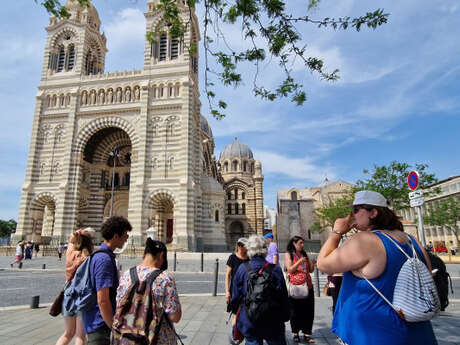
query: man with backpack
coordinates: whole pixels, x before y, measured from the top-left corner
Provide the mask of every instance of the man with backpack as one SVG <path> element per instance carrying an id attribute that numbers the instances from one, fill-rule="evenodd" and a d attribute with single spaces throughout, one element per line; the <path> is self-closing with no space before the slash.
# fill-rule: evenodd
<path id="1" fill-rule="evenodd" d="M 85 331 L 88 335 L 88 345 L 109 345 L 111 330 L 116 303 L 116 291 L 119 283 L 118 274 L 115 261 L 115 256 L 113 252 L 116 248 L 122 248 L 129 236 L 128 232 L 132 230 L 131 225 L 127 219 L 117 216 L 113 216 L 106 220 L 101 227 L 101 233 L 104 240 L 99 250 L 89 258 L 89 278 L 94 288 L 97 295 L 97 304 L 84 310 L 82 317 Z"/>
<path id="2" fill-rule="evenodd" d="M 265 259 L 267 252 L 267 243 L 263 237 L 258 235 L 252 235 L 248 240 L 246 247 L 250 261 L 240 265 L 233 279 L 231 301 L 232 311 L 237 314 L 236 326 L 244 336 L 247 345 L 262 345 L 264 340 L 270 345 L 286 345 L 285 332 L 285 322 L 289 320 L 290 312 L 288 294 L 284 278 L 280 266 L 268 263 Z"/>

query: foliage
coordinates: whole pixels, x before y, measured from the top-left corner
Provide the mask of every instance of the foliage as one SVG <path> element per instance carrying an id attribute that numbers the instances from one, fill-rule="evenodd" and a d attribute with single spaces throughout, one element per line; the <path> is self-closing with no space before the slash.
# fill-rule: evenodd
<path id="1" fill-rule="evenodd" d="M 364 174 L 370 176 L 366 179 L 356 181 L 357 189 L 373 190 L 379 192 L 385 196 L 394 210 L 398 210 L 409 207 L 409 201 L 408 194 L 410 190 L 407 184 L 407 178 L 410 171 L 415 169 L 419 174 L 420 188 L 425 190 L 425 195 L 427 196 L 439 193 L 439 189 L 435 189 L 431 191 L 426 191 L 426 188 L 437 182 L 435 175 L 427 172 L 428 164 L 415 164 L 414 168 L 410 164 L 393 161 L 387 166 L 382 166 L 374 165 L 373 170 L 363 170 Z"/>
<path id="2" fill-rule="evenodd" d="M 37 4 L 40 1 L 40 4 L 45 7 L 46 10 L 51 14 L 59 18 L 69 18 L 70 14 L 68 10 L 65 6 L 61 4 L 60 0 L 34 0 Z M 78 0 L 78 1 L 82 6 L 86 6 L 89 7 L 90 5 L 90 0 Z"/>
<path id="3" fill-rule="evenodd" d="M 327 81 L 336 81 L 339 77 L 337 69 L 327 73 L 323 59 L 310 55 L 299 28 L 303 24 L 309 24 L 321 28 L 330 28 L 334 30 L 346 30 L 350 28 L 359 31 L 364 27 L 375 29 L 387 22 L 389 16 L 382 8 L 355 18 L 348 17 L 316 19 L 310 16 L 310 12 L 318 7 L 320 0 L 308 0 L 302 13 L 294 13 L 287 6 L 287 2 L 280 0 L 204 0 L 200 3 L 204 8 L 203 37 L 205 68 L 205 91 L 212 115 L 219 119 L 225 116 L 222 112 L 227 106 L 226 102 L 215 99 L 215 78 L 225 86 L 237 87 L 244 82 L 240 67 L 246 63 L 252 64 L 256 69 L 252 80 L 254 96 L 271 101 L 282 98 L 289 98 L 297 105 L 301 105 L 308 99 L 303 85 L 296 81 L 293 75 L 292 67 L 298 60 L 304 65 L 305 69 Z M 189 31 L 193 16 L 191 10 L 197 4 L 198 0 L 186 0 L 187 7 L 175 0 L 159 0 L 157 7 L 163 11 L 163 19 L 171 35 L 180 38 L 183 43 L 184 34 Z M 272 89 L 258 83 L 259 64 L 267 61 L 276 61 L 283 72 L 284 76 L 277 86 Z M 228 44 L 226 27 L 236 26 L 248 44 L 248 48 L 234 49 Z M 68 17 L 68 13 L 58 0 L 48 0 L 40 2 L 49 12 L 59 17 Z M 188 47 L 190 55 L 196 55 L 196 48 Z M 217 68 L 211 67 L 210 58 L 214 59 Z M 88 5 L 90 0 L 77 0 L 84 5 Z M 147 33 L 147 39 L 154 41 L 154 35 Z"/>
<path id="4" fill-rule="evenodd" d="M 8 221 L 0 219 L 0 237 L 6 237 L 15 232 L 17 224 L 17 222 L 13 219 L 8 220 Z"/>
<path id="5" fill-rule="evenodd" d="M 440 203 L 434 202 L 430 203 L 432 207 L 428 208 L 427 206 L 423 219 L 425 224 L 435 226 L 444 226 L 454 234 L 457 238 L 460 234 L 457 225 L 458 222 L 460 222 L 460 202 L 457 198 L 453 197 L 449 197 L 445 199 L 438 202 Z"/>
<path id="6" fill-rule="evenodd" d="M 336 199 L 332 199 L 329 203 L 320 208 L 315 211 L 317 220 L 310 229 L 310 231 L 315 232 L 320 232 L 324 231 L 328 227 L 332 227 L 336 219 L 346 217 L 350 213 L 350 209 L 345 207 L 352 204 L 353 200 L 353 190 L 351 190 L 347 193 L 344 193 L 344 195 Z"/>

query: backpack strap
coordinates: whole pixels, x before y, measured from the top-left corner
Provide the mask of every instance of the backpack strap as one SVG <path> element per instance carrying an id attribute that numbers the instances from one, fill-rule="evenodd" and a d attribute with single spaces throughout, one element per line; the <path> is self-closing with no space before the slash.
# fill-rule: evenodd
<path id="1" fill-rule="evenodd" d="M 139 278 L 137 272 L 137 267 L 135 266 L 133 267 L 131 267 L 129 271 L 130 275 L 131 283 L 134 284 L 139 283 Z"/>
<path id="2" fill-rule="evenodd" d="M 383 232 L 381 232 L 381 234 L 388 238 L 408 259 L 414 258 L 418 258 L 418 256 L 416 252 L 414 244 L 412 243 L 412 239 L 408 234 L 409 241 L 408 243 L 412 250 L 412 257 L 409 256 L 393 238 L 387 234 Z"/>

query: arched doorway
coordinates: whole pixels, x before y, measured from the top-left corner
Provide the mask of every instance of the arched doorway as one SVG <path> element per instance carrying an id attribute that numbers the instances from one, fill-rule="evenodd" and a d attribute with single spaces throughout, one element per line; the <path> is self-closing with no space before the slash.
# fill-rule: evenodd
<path id="1" fill-rule="evenodd" d="M 234 221 L 230 224 L 229 231 L 229 238 L 230 240 L 229 245 L 229 249 L 235 248 L 234 247 L 236 243 L 239 238 L 244 236 L 244 228 L 243 224 L 239 221 Z"/>
<path id="2" fill-rule="evenodd" d="M 174 238 L 174 201 L 173 197 L 169 194 L 164 192 L 160 192 L 155 194 L 150 198 L 149 207 L 149 228 L 153 227 L 157 232 L 159 240 L 160 240 L 166 243 L 172 243 Z"/>
<path id="3" fill-rule="evenodd" d="M 99 130 L 91 136 L 84 147 L 83 154 L 83 159 L 80 164 L 80 169 L 79 210 L 76 224 L 80 227 L 92 227 L 97 229 L 104 220 L 112 215 L 116 215 L 128 217 L 129 195 L 131 176 L 132 145 L 129 135 L 123 130 L 117 127 L 107 127 Z"/>
<path id="4" fill-rule="evenodd" d="M 41 242 L 48 243 L 50 242 L 53 235 L 54 230 L 55 216 L 56 204 L 54 199 L 52 195 L 47 193 L 40 195 L 32 201 L 30 210 L 32 224 L 30 232 L 26 235 L 26 239 L 41 243 Z"/>

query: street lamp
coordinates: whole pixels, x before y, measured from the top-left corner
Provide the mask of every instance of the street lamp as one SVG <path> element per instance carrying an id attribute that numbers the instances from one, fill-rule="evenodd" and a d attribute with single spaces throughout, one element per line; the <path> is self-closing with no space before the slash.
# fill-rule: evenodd
<path id="1" fill-rule="evenodd" d="M 118 158 L 119 154 L 119 150 L 115 148 L 109 153 L 113 160 L 113 166 L 112 177 L 111 196 L 110 217 L 112 217 L 113 213 L 114 192 L 114 187 L 115 173 L 116 159 Z"/>

